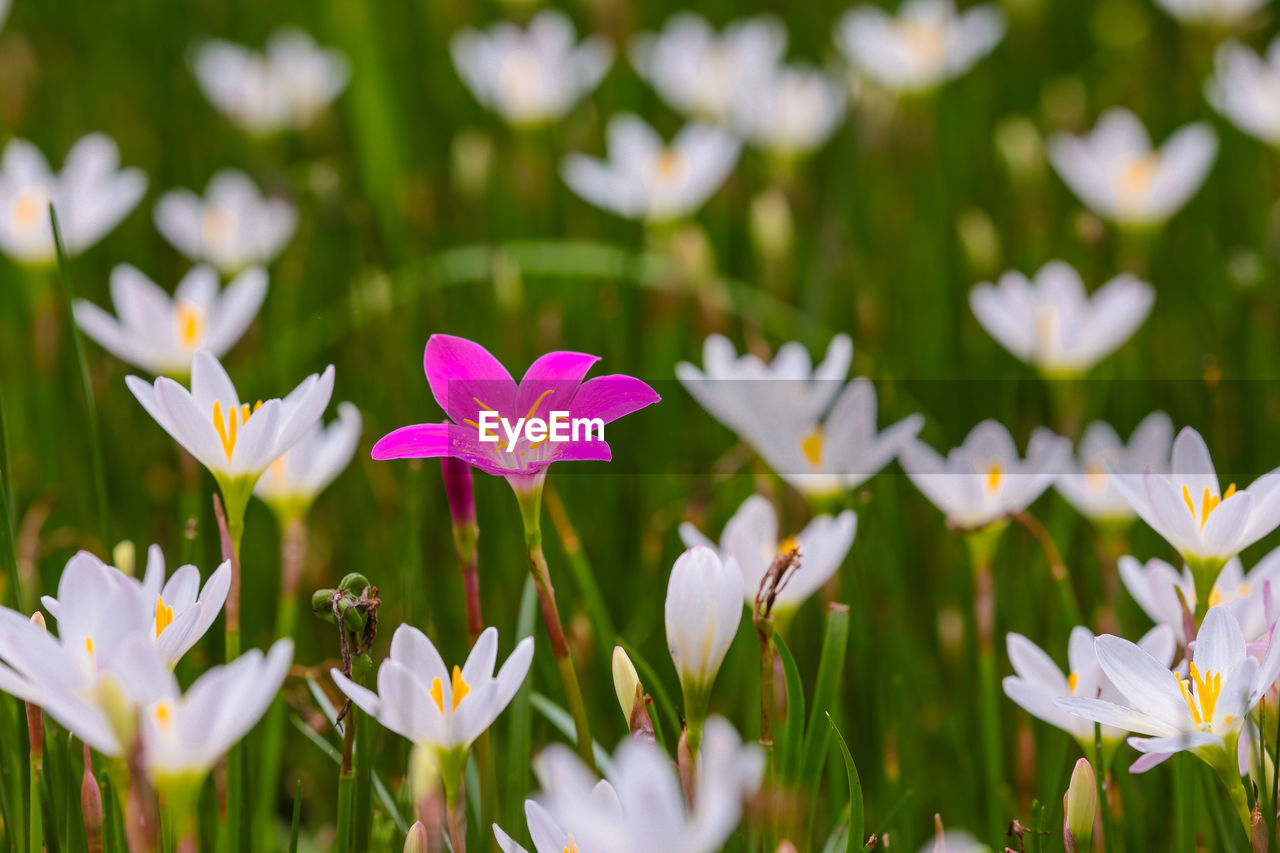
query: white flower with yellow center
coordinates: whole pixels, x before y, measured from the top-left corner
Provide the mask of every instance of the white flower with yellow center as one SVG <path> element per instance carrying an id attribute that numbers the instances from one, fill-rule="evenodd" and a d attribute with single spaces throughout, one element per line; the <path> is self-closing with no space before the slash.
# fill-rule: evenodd
<path id="1" fill-rule="evenodd" d="M 1212 105 L 1242 131 L 1274 147 L 1280 147 L 1280 37 L 1272 41 L 1263 58 L 1237 41 L 1231 40 L 1218 46 L 1215 56 L 1215 72 L 1206 84 L 1206 97 Z"/>
<path id="2" fill-rule="evenodd" d="M 607 127 L 608 160 L 603 160 L 581 154 L 570 154 L 563 160 L 562 177 L 572 191 L 589 203 L 623 217 L 653 223 L 671 222 L 691 215 L 716 192 L 732 172 L 740 151 L 740 143 L 724 129 L 695 122 L 686 124 L 668 145 L 643 120 L 629 112 L 612 116 Z"/>
<path id="3" fill-rule="evenodd" d="M 1049 261 L 1030 279 L 1016 270 L 1001 274 L 997 284 L 980 283 L 971 290 L 969 302 L 976 319 L 993 338 L 1019 359 L 1051 376 L 1082 375 L 1125 343 L 1145 321 L 1155 301 L 1154 288 L 1130 275 L 1122 273 L 1089 295 L 1076 269 L 1062 261 Z"/>
<path id="4" fill-rule="evenodd" d="M 729 23 L 719 35 L 703 17 L 685 10 L 670 17 L 660 33 L 641 33 L 634 37 L 629 47 L 629 55 L 633 66 L 669 106 L 688 117 L 717 122 L 726 121 L 739 93 L 752 89 L 781 62 L 786 48 L 787 34 L 784 25 L 775 18 L 765 15 Z"/>
<path id="5" fill-rule="evenodd" d="M 1087 627 L 1077 626 L 1071 632 L 1068 644 L 1068 672 L 1064 674 L 1047 653 L 1023 635 L 1011 632 L 1007 638 L 1007 649 L 1010 662 L 1016 674 L 1003 679 L 1004 691 L 1011 700 L 1032 715 L 1072 736 L 1079 744 L 1086 755 L 1093 755 L 1095 724 L 1070 713 L 1058 706 L 1057 699 L 1075 696 L 1118 702 L 1123 697 L 1101 669 L 1095 647 L 1095 636 Z M 1167 668 L 1172 662 L 1177 646 L 1174 633 L 1168 626 L 1158 625 L 1140 640 L 1137 645 Z M 1104 725 L 1102 732 L 1105 766 L 1127 731 Z"/>
<path id="6" fill-rule="evenodd" d="M 1155 412 L 1143 419 L 1134 430 L 1127 445 L 1109 424 L 1098 420 L 1087 426 L 1080 441 L 1074 472 L 1062 474 L 1055 483 L 1057 491 L 1083 515 L 1095 522 L 1106 523 L 1126 522 L 1137 516 L 1113 481 L 1117 476 L 1137 480 L 1146 471 L 1164 472 L 1169 468 L 1174 425 L 1164 412 Z M 1119 473 L 1112 473 L 1107 470 L 1108 463 Z"/>
<path id="7" fill-rule="evenodd" d="M 259 479 L 253 493 L 282 518 L 304 513 L 321 491 L 328 487 L 353 459 L 360 438 L 362 419 L 359 410 L 348 401 L 338 404 L 338 419 L 326 426 L 319 419 L 294 446 L 271 464 Z"/>
<path id="8" fill-rule="evenodd" d="M 346 89 L 350 76 L 350 64 L 340 50 L 319 47 L 310 35 L 295 27 L 283 27 L 273 32 L 262 52 L 220 39 L 212 39 L 201 43 L 192 51 L 191 66 L 200 87 L 213 106 L 234 124 L 254 134 L 269 135 L 288 129 L 304 129 Z"/>
<path id="9" fill-rule="evenodd" d="M 1085 719 L 1148 737 L 1131 737 L 1128 743 L 1145 755 L 1134 767 L 1140 772 L 1178 751 L 1190 751 L 1224 774 L 1234 774 L 1238 783 L 1237 741 L 1247 716 L 1280 674 L 1280 642 L 1271 642 L 1262 661 L 1249 655 L 1240 625 L 1226 607 L 1210 608 L 1193 645 L 1187 678 L 1128 640 L 1109 635 L 1100 636 L 1095 643 L 1099 665 L 1121 696 L 1117 701 L 1076 696 L 1057 700 L 1060 708 Z"/>
<path id="10" fill-rule="evenodd" d="M 824 73 L 805 65 L 779 66 L 738 91 L 729 115 L 729 124 L 733 131 L 748 142 L 777 156 L 787 158 L 809 153 L 823 146 L 839 126 L 844 116 L 845 92 Z"/>
<path id="11" fill-rule="evenodd" d="M 1048 158 L 1065 183 L 1094 213 L 1121 226 L 1148 227 L 1161 224 L 1183 207 L 1204 181 L 1217 155 L 1217 138 L 1205 123 L 1191 123 L 1174 133 L 1156 150 L 1141 120 L 1124 108 L 1113 108 L 1103 113 L 1093 131 L 1081 138 L 1059 132 L 1049 139 Z"/>
<path id="12" fill-rule="evenodd" d="M 56 255 L 49 212 L 50 203 L 55 207 L 64 248 L 69 255 L 77 255 L 103 239 L 140 202 L 148 182 L 141 170 L 134 168 L 121 169 L 119 151 L 114 141 L 104 134 L 96 133 L 81 138 L 66 155 L 62 171 L 55 174 L 38 148 L 23 139 L 12 139 L 5 148 L 0 167 L 0 250 L 19 263 L 37 265 L 54 263 Z"/>
<path id="13" fill-rule="evenodd" d="M 888 89 L 901 92 L 927 91 L 964 74 L 999 44 L 1006 30 L 1005 17 L 996 4 L 982 4 L 957 13 L 953 0 L 905 0 L 896 17 L 873 5 L 863 4 L 847 12 L 836 25 L 835 36 L 836 45 L 849 63 L 862 75 Z"/>
<path id="14" fill-rule="evenodd" d="M 1155 558 L 1142 563 L 1130 555 L 1120 556 L 1118 563 L 1119 576 L 1129 593 L 1147 615 L 1157 624 L 1170 627 L 1182 645 L 1186 645 L 1183 601 L 1192 613 L 1196 612 L 1197 598 L 1194 580 L 1190 570 L 1184 566 L 1180 572 L 1165 561 Z M 1221 606 L 1231 611 L 1239 623 L 1246 640 L 1251 643 L 1265 637 L 1270 629 L 1267 596 L 1274 602 L 1280 602 L 1280 550 L 1270 552 L 1246 574 L 1239 558 L 1229 559 L 1214 582 L 1208 603 L 1209 607 Z"/>
<path id="15" fill-rule="evenodd" d="M 1265 8 L 1268 0 L 1157 0 L 1158 4 L 1168 13 L 1184 23 L 1209 28 L 1229 27 L 1238 26 L 1255 13 Z"/>
<path id="16" fill-rule="evenodd" d="M 777 514 L 771 502 L 761 495 L 753 495 L 744 502 L 725 526 L 718 547 L 691 524 L 681 524 L 679 534 L 688 549 L 700 545 L 717 549 L 722 560 L 734 559 L 740 569 L 743 581 L 743 596 L 749 606 L 755 601 L 763 577 L 776 556 L 795 548 L 799 549 L 800 568 L 789 575 L 786 584 L 776 596 L 774 611 L 791 611 L 798 607 L 829 580 L 839 569 L 851 548 L 856 531 L 856 514 L 848 509 L 835 517 L 821 514 L 794 536 L 779 540 Z"/>
<path id="17" fill-rule="evenodd" d="M 429 750 L 438 765 L 450 794 L 459 782 L 468 749 L 508 705 L 527 675 L 533 656 L 533 640 L 530 636 L 520 641 L 495 676 L 498 642 L 497 629 L 488 628 L 480 635 L 463 666 L 448 669 L 432 642 L 419 630 L 403 623 L 394 633 L 388 658 L 378 668 L 377 693 L 357 684 L 337 669 L 330 670 L 336 685 L 359 707 L 387 728 L 413 742 L 416 747 Z"/>
<path id="18" fill-rule="evenodd" d="M 899 455 L 899 462 L 917 488 L 947 516 L 948 525 L 963 530 L 978 529 L 1025 509 L 1039 497 L 1070 464 L 1071 441 L 1039 427 L 1032 433 L 1025 460 L 1019 457 L 1016 446 L 1008 430 L 993 419 L 974 426 L 960 446 L 952 450 L 945 459 L 918 438 L 907 444 Z"/>
<path id="19" fill-rule="evenodd" d="M 144 408 L 174 439 L 214 475 L 228 504 L 238 501 L 241 511 L 259 477 L 272 463 L 299 441 L 319 420 L 333 392 L 334 372 L 332 364 L 321 374 L 312 374 L 283 399 L 271 399 L 253 404 L 242 403 L 234 385 L 217 359 L 202 349 L 193 357 L 190 391 L 168 377 L 158 377 L 153 384 L 131 375 L 125 382 Z"/>
<path id="20" fill-rule="evenodd" d="M 154 216 L 157 229 L 179 251 L 194 262 L 208 262 L 226 274 L 236 273 L 253 264 L 268 264 L 279 255 L 296 231 L 298 219 L 295 205 L 284 199 L 264 196 L 248 176 L 234 169 L 217 172 L 210 180 L 203 198 L 186 189 L 173 190 L 162 196 L 155 209 Z"/>
<path id="21" fill-rule="evenodd" d="M 241 337 L 256 316 L 265 297 L 268 284 L 266 271 L 253 266 L 236 277 L 225 289 L 220 289 L 218 275 L 210 266 L 194 266 L 180 282 L 172 298 L 135 267 L 122 263 L 112 270 L 109 287 L 118 318 L 85 300 L 77 300 L 73 306 L 75 319 L 82 331 L 111 353 L 130 364 L 158 375 L 187 378 L 195 351 L 203 348 L 220 358 Z"/>
<path id="22" fill-rule="evenodd" d="M 450 49 L 455 69 L 477 100 L 513 126 L 526 126 L 561 120 L 584 97 L 596 88 L 611 66 L 615 52 L 602 36 L 591 36 L 578 43 L 573 22 L 563 12 L 547 9 L 536 14 L 525 29 L 506 21 L 496 23 L 485 32 L 469 28 L 460 31 L 451 38 Z"/>

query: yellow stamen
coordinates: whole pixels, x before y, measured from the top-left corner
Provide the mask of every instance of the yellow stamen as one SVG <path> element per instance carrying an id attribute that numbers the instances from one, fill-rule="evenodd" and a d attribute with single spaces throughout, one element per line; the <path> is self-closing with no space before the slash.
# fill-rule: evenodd
<path id="1" fill-rule="evenodd" d="M 899 34 L 907 44 L 909 50 L 928 62 L 933 63 L 941 61 L 946 51 L 946 46 L 944 37 L 940 27 L 932 22 L 914 21 L 906 21 L 898 24 Z"/>
<path id="2" fill-rule="evenodd" d="M 1210 592 L 1209 603 L 1209 607 L 1211 608 L 1222 603 L 1223 596 L 1220 590 L 1216 587 Z"/>
<path id="3" fill-rule="evenodd" d="M 1100 462 L 1091 462 L 1086 468 L 1088 484 L 1095 490 L 1100 489 L 1105 485 L 1106 479 L 1106 475 L 1105 470 Z"/>
<path id="4" fill-rule="evenodd" d="M 91 636 L 85 636 L 85 644 L 86 650 L 91 657 L 95 653 L 94 644 L 93 640 Z"/>
<path id="5" fill-rule="evenodd" d="M 1206 486 L 1201 497 L 1200 510 L 1198 514 L 1187 484 L 1183 484 L 1182 493 L 1185 502 L 1193 517 L 1198 519 L 1202 531 L 1212 512 L 1220 505 L 1222 501 L 1231 498 L 1236 492 L 1235 484 L 1231 483 L 1221 497 L 1212 494 L 1210 488 Z"/>
<path id="6" fill-rule="evenodd" d="M 999 488 L 1002 478 L 1002 467 L 999 462 L 995 462 L 990 465 L 987 472 L 986 485 L 988 491 L 994 492 Z"/>
<path id="7" fill-rule="evenodd" d="M 801 450 L 812 466 L 816 468 L 820 465 L 823 447 L 824 437 L 822 428 L 817 426 L 801 440 Z"/>
<path id="8" fill-rule="evenodd" d="M 581 853 L 580 849 L 571 834 L 567 839 L 567 846 L 563 848 L 563 853 Z"/>
<path id="9" fill-rule="evenodd" d="M 39 221 L 44 207 L 42 194 L 38 190 L 28 189 L 20 194 L 14 205 L 13 216 L 19 226 L 26 228 L 31 228 Z"/>
<path id="10" fill-rule="evenodd" d="M 253 413 L 263 406 L 260 399 L 252 408 L 249 404 L 243 404 L 239 407 L 228 407 L 227 416 L 224 421 L 220 401 L 214 401 L 212 419 L 227 458 L 230 462 L 237 440 L 238 428 L 246 424 Z"/>
<path id="11" fill-rule="evenodd" d="M 1175 674 L 1180 692 L 1188 707 L 1194 723 L 1199 726 L 1212 722 L 1214 712 L 1221 690 L 1221 674 L 1207 671 L 1202 675 L 1193 661 L 1190 665 L 1190 680 L 1184 680 L 1181 675 Z M 1194 695 L 1190 688 L 1194 684 Z"/>
<path id="12" fill-rule="evenodd" d="M 799 549 L 799 543 L 796 536 L 789 536 L 779 544 L 777 549 L 779 554 L 783 554 L 795 549 Z"/>
<path id="13" fill-rule="evenodd" d="M 172 712 L 168 701 L 162 700 L 155 705 L 153 709 L 153 715 L 161 728 L 168 729 L 172 721 Z"/>
<path id="14" fill-rule="evenodd" d="M 451 683 L 452 705 L 452 710 L 456 710 L 460 702 L 470 692 L 470 688 L 463 678 L 460 667 L 455 665 L 452 671 Z M 429 692 L 442 714 L 444 710 L 443 691 L 443 686 L 439 678 L 435 678 Z"/>
<path id="15" fill-rule="evenodd" d="M 196 307 L 184 304 L 177 307 L 176 314 L 180 344 L 187 349 L 193 349 L 199 341 L 203 330 L 203 313 Z"/>
<path id="16" fill-rule="evenodd" d="M 657 166 L 659 178 L 669 180 L 675 177 L 682 162 L 682 156 L 678 151 L 671 149 L 666 149 L 659 158 Z"/>
<path id="17" fill-rule="evenodd" d="M 155 609 L 155 634 L 157 639 L 165 629 L 173 622 L 174 616 L 174 611 L 172 606 L 166 605 L 162 597 L 158 594 Z"/>
<path id="18" fill-rule="evenodd" d="M 538 408 L 542 401 L 549 395 L 553 393 L 553 389 L 546 389 L 535 401 L 533 405 L 525 417 L 525 420 L 528 420 Z"/>
<path id="19" fill-rule="evenodd" d="M 1068 683 L 1069 691 L 1073 694 L 1075 693 L 1078 685 L 1079 679 L 1078 673 L 1073 672 L 1068 675 Z"/>
<path id="20" fill-rule="evenodd" d="M 1160 162 L 1160 158 L 1158 152 L 1153 152 L 1133 162 L 1124 170 L 1120 178 L 1119 187 L 1122 194 L 1130 198 L 1145 196 L 1151 185 Z"/>

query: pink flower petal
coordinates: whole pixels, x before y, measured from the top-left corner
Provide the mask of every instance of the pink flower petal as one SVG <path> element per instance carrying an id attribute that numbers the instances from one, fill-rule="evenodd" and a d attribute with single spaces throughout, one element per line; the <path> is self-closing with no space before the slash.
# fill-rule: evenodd
<path id="1" fill-rule="evenodd" d="M 517 388 L 504 366 L 482 346 L 466 339 L 450 335 L 434 334 L 428 341 L 424 355 L 424 370 L 434 397 L 455 423 L 461 424 L 468 420 L 475 421 L 481 408 L 489 408 L 509 416 L 515 415 Z"/>
<path id="2" fill-rule="evenodd" d="M 600 418 L 607 423 L 660 401 L 660 396 L 649 386 L 641 380 L 626 375 L 608 375 L 594 378 L 582 384 L 573 398 L 572 417 Z"/>

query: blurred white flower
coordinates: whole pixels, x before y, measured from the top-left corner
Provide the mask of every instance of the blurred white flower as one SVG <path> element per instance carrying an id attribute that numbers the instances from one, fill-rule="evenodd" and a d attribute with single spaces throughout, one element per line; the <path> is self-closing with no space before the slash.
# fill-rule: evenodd
<path id="1" fill-rule="evenodd" d="M 680 679 L 686 706 L 685 713 L 692 734 L 704 719 L 712 685 L 739 625 L 743 609 L 743 575 L 732 555 L 723 561 L 713 548 L 696 545 L 677 558 L 669 579 L 664 610 L 666 633 L 670 653 Z"/>
<path id="2" fill-rule="evenodd" d="M 1017 270 L 1004 273 L 995 285 L 986 282 L 976 285 L 970 292 L 970 306 L 979 323 L 1013 355 L 1051 375 L 1085 373 L 1129 339 L 1148 316 L 1156 298 L 1153 287 L 1129 274 L 1121 274 L 1089 295 L 1075 269 L 1064 261 L 1049 261 L 1030 280 Z"/>
<path id="3" fill-rule="evenodd" d="M 688 117 L 718 122 L 726 120 L 737 96 L 742 92 L 754 89 L 763 78 L 771 74 L 784 55 L 787 39 L 785 26 L 775 18 L 765 15 L 730 23 L 719 36 L 706 20 L 693 12 L 684 11 L 671 16 L 660 33 L 642 33 L 635 36 L 629 45 L 629 55 L 633 66 L 669 106 Z"/>
<path id="4" fill-rule="evenodd" d="M 118 319 L 87 300 L 77 300 L 73 306 L 74 316 L 82 331 L 119 359 L 154 374 L 183 379 L 189 375 L 194 351 L 202 348 L 221 358 L 248 328 L 258 312 L 267 292 L 268 278 L 262 267 L 249 267 L 236 278 L 221 291 L 217 272 L 202 264 L 191 269 L 180 282 L 172 298 L 132 265 L 120 264 L 111 271 L 110 292 Z"/>
<path id="5" fill-rule="evenodd" d="M 283 399 L 272 399 L 252 405 L 242 403 L 233 384 L 217 358 L 202 349 L 193 358 L 189 391 L 174 380 L 161 376 L 151 384 L 135 376 L 126 377 L 126 384 L 145 409 L 174 439 L 214 475 L 228 500 L 227 489 L 232 486 L 237 495 L 243 490 L 245 499 L 261 473 L 312 429 L 327 406 L 333 389 L 334 371 L 332 364 L 321 374 L 312 374 Z"/>
<path id="6" fill-rule="evenodd" d="M 916 413 L 879 432 L 876 428 L 876 391 L 869 380 L 859 378 L 844 384 L 852 356 L 852 345 L 847 335 L 833 336 L 823 361 L 814 368 L 805 346 L 792 341 L 782 346 L 770 364 L 749 353 L 738 357 L 731 342 L 719 335 L 711 335 L 704 341 L 704 369 L 682 362 L 675 367 L 678 380 L 704 408 L 753 447 L 769 465 L 793 487 L 810 496 L 824 496 L 855 488 L 880 471 L 923 426 L 923 418 Z"/>
<path id="7" fill-rule="evenodd" d="M 1145 471 L 1165 472 L 1169 468 L 1173 435 L 1173 424 L 1164 412 L 1154 412 L 1142 420 L 1134 430 L 1127 445 L 1110 425 L 1101 421 L 1092 422 L 1084 431 L 1078 450 L 1074 473 L 1064 473 L 1054 484 L 1059 493 L 1083 515 L 1093 521 L 1106 523 L 1132 520 L 1136 514 L 1112 481 L 1117 475 L 1136 479 Z M 1107 472 L 1107 462 L 1120 474 Z"/>
<path id="8" fill-rule="evenodd" d="M 338 419 L 326 426 L 318 419 L 298 442 L 270 465 L 257 482 L 253 493 L 270 506 L 281 518 L 303 514 L 315 499 L 347 466 L 354 456 L 360 438 L 362 419 L 359 410 L 348 401 L 337 405 Z"/>
<path id="9" fill-rule="evenodd" d="M 69 255 L 79 254 L 101 240 L 138 204 L 146 189 L 147 177 L 137 168 L 120 169 L 119 151 L 114 141 L 104 134 L 96 133 L 81 138 L 67 153 L 61 172 L 54 174 L 41 151 L 28 141 L 14 138 L 6 145 L 0 165 L 0 251 L 23 264 L 48 264 L 57 260 L 49 213 L 50 203 L 56 208 L 63 246 Z"/>
<path id="10" fill-rule="evenodd" d="M 1242 131 L 1272 146 L 1280 147 L 1280 37 L 1272 41 L 1265 57 L 1260 57 L 1249 48 L 1233 40 L 1220 44 L 1215 55 L 1215 71 L 1206 84 L 1206 97 L 1211 104 Z"/>
<path id="11" fill-rule="evenodd" d="M 1265 637 L 1271 628 L 1269 614 L 1280 602 L 1280 550 L 1275 550 L 1262 559 L 1246 574 L 1238 557 L 1227 562 L 1215 580 L 1208 603 L 1209 607 L 1221 606 L 1230 610 L 1240 624 L 1246 641 L 1253 642 Z M 1144 564 L 1126 554 L 1118 560 L 1119 576 L 1132 597 L 1154 623 L 1171 628 L 1182 645 L 1186 645 L 1185 621 L 1182 601 L 1194 614 L 1197 598 L 1193 576 L 1186 566 L 1179 571 L 1163 560 L 1154 557 Z"/>
<path id="12" fill-rule="evenodd" d="M 969 832 L 962 830 L 948 830 L 932 837 L 920 848 L 919 853 L 992 853 L 991 847 L 981 842 Z"/>
<path id="13" fill-rule="evenodd" d="M 1192 123 L 1173 133 L 1159 149 L 1155 149 L 1143 124 L 1131 111 L 1113 107 L 1102 115 L 1093 131 L 1081 138 L 1058 132 L 1048 142 L 1048 157 L 1063 181 L 1095 214 L 1124 226 L 1152 226 L 1161 224 L 1182 208 L 1203 183 L 1216 157 L 1218 139 L 1205 123 Z"/>
<path id="14" fill-rule="evenodd" d="M 1070 464 L 1072 443 L 1044 428 L 1038 428 L 1032 433 L 1025 460 L 1020 459 L 1014 442 L 1006 427 L 993 420 L 987 420 L 974 427 L 960 446 L 952 450 L 945 459 L 918 438 L 908 443 L 899 454 L 899 462 L 917 488 L 947 516 L 948 525 L 964 530 L 980 528 L 1025 509 L 1041 495 Z"/>
<path id="15" fill-rule="evenodd" d="M 1077 626 L 1071 630 L 1068 645 L 1068 672 L 1064 674 L 1047 653 L 1023 635 L 1011 632 L 1007 638 L 1007 652 L 1015 674 L 1003 679 L 1004 692 L 1011 700 L 1032 715 L 1072 736 L 1086 754 L 1092 755 L 1094 746 L 1094 724 L 1057 706 L 1057 699 L 1074 696 L 1104 699 L 1111 702 L 1121 701 L 1121 695 L 1100 667 L 1095 649 L 1095 636 L 1087 627 Z M 1174 633 L 1168 626 L 1158 625 L 1141 639 L 1137 644 L 1166 668 L 1171 665 L 1177 646 Z M 1103 725 L 1101 734 L 1104 744 L 1103 765 L 1107 765 L 1110 754 L 1124 738 L 1127 731 Z"/>
<path id="16" fill-rule="evenodd" d="M 219 39 L 206 40 L 193 50 L 191 61 L 193 71 L 202 90 L 211 103 L 233 123 L 254 134 L 268 135 L 287 129 L 303 129 L 344 90 L 350 78 L 350 64 L 339 50 L 319 47 L 309 34 L 295 27 L 282 27 L 273 32 L 262 52 Z"/>
<path id="17" fill-rule="evenodd" d="M 1267 4 L 1267 0 L 1157 0 L 1158 4 L 1174 17 L 1185 23 L 1206 27 L 1223 26 L 1235 26 L 1254 13 L 1264 8 Z"/>
<path id="18" fill-rule="evenodd" d="M 1006 31 L 1005 17 L 996 4 L 982 4 L 957 13 L 953 0 L 905 0 L 895 17 L 874 5 L 862 4 L 845 13 L 836 25 L 835 40 L 837 47 L 858 72 L 888 89 L 904 92 L 927 91 L 964 74 L 998 45 Z"/>
<path id="19" fill-rule="evenodd" d="M 297 227 L 297 212 L 293 204 L 282 198 L 265 197 L 246 174 L 233 170 L 223 170 L 211 177 L 204 199 L 187 189 L 174 190 L 164 194 L 155 208 L 155 223 L 162 235 L 177 249 L 194 262 L 208 262 L 227 274 L 237 272 L 252 264 L 268 264 L 278 256 L 292 237 Z"/>
<path id="20" fill-rule="evenodd" d="M 734 132 L 751 144 L 782 157 L 791 157 L 809 153 L 823 146 L 839 126 L 844 117 L 845 91 L 823 73 L 807 66 L 795 65 L 778 67 L 739 89 L 733 101 L 728 121 Z"/>
<path id="21" fill-rule="evenodd" d="M 608 160 L 602 160 L 581 154 L 570 154 L 564 160 L 561 173 L 567 185 L 587 202 L 627 218 L 659 223 L 680 219 L 695 212 L 727 179 L 738 159 L 741 144 L 723 129 L 695 122 L 685 125 L 668 146 L 642 118 L 623 112 L 610 118 L 607 129 Z"/>
<path id="22" fill-rule="evenodd" d="M 610 68 L 614 55 L 613 49 L 602 36 L 592 35 L 577 44 L 574 25 L 563 12 L 547 9 L 535 15 L 524 30 L 509 22 L 500 22 L 483 31 L 467 28 L 452 36 L 450 47 L 453 63 L 460 77 L 481 104 L 517 127 L 560 120 L 585 96 L 595 89 Z"/>
<path id="23" fill-rule="evenodd" d="M 843 511 L 838 516 L 822 515 L 815 518 L 799 533 L 784 540 L 779 539 L 777 514 L 771 502 L 761 495 L 753 495 L 745 501 L 724 527 L 718 547 L 690 523 L 680 524 L 679 533 L 687 548 L 703 545 L 717 549 L 723 561 L 735 560 L 742 574 L 744 598 L 749 607 L 755 600 L 763 577 L 776 556 L 793 548 L 799 548 L 800 568 L 791 573 L 785 585 L 777 595 L 774 608 L 777 612 L 795 609 L 826 583 L 838 570 L 851 548 L 856 530 L 856 514 L 850 510 Z"/>

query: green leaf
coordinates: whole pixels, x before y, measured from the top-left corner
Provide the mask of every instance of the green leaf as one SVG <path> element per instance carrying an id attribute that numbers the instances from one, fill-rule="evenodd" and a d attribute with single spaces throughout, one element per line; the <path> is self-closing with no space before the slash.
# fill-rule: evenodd
<path id="1" fill-rule="evenodd" d="M 795 660 L 781 636 L 774 636 L 777 652 L 782 662 L 785 675 L 786 697 L 786 716 L 781 731 L 781 738 L 775 745 L 782 779 L 790 783 L 798 782 L 803 745 L 805 712 L 805 701 L 803 687 Z M 775 725 L 774 732 L 779 731 Z"/>
<path id="2" fill-rule="evenodd" d="M 833 710 L 848 645 L 849 627 L 849 611 L 846 605 L 832 604 L 828 613 L 827 628 L 822 648 L 811 710 L 805 738 L 800 780 L 806 799 L 812 803 L 815 799 L 820 776 L 830 739 L 830 730 L 822 722 L 821 716 Z"/>
<path id="3" fill-rule="evenodd" d="M 842 735 L 829 714 L 826 714 L 829 730 L 835 737 L 844 761 L 850 794 L 848 830 L 846 849 L 847 853 L 856 853 L 862 846 L 865 819 L 863 795 L 859 775 L 854 761 Z"/>
<path id="4" fill-rule="evenodd" d="M 526 822 L 523 818 L 523 799 L 519 794 L 529 790 L 529 782 L 532 730 L 532 711 L 530 703 L 533 679 L 526 678 L 518 690 L 508 709 L 508 735 L 506 749 L 507 766 L 503 785 L 498 786 L 499 792 L 506 790 L 513 792 L 505 801 L 505 826 L 514 833 L 524 835 Z M 516 633 L 516 641 L 532 635 L 537 620 L 537 596 L 532 576 L 526 573 L 520 604 Z"/>

